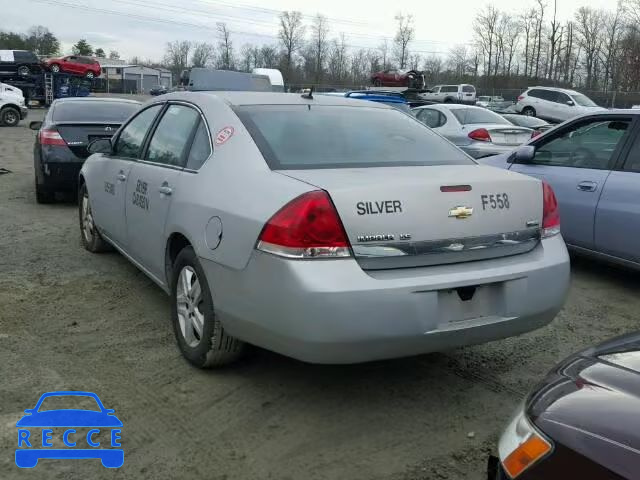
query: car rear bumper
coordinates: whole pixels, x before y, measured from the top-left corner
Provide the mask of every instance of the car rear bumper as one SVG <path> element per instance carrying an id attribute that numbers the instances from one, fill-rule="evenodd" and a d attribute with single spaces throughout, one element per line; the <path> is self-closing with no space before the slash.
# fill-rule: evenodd
<path id="1" fill-rule="evenodd" d="M 353 363 L 425 353 L 517 335 L 543 326 L 551 321 L 563 305 L 569 285 L 569 258 L 563 239 L 558 235 L 543 241 L 529 253 L 496 259 L 440 266 L 364 272 L 353 259 L 301 261 L 289 260 L 256 251 L 244 271 L 234 271 L 201 258 L 211 288 L 217 313 L 228 333 L 250 343 L 305 361 L 317 363 Z M 456 288 L 478 286 L 472 299 L 463 303 Z"/>
<path id="2" fill-rule="evenodd" d="M 75 162 L 46 162 L 41 165 L 41 174 L 39 177 L 39 183 L 48 189 L 58 191 L 75 191 L 77 187 L 78 176 L 84 162 Z"/>

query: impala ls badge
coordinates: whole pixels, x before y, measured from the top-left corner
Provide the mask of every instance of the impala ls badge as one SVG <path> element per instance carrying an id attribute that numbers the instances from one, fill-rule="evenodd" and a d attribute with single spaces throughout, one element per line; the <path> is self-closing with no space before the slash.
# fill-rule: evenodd
<path id="1" fill-rule="evenodd" d="M 450 217 L 454 217 L 458 219 L 465 219 L 469 217 L 473 214 L 473 208 L 464 206 L 457 206 L 449 210 L 448 216 Z"/>

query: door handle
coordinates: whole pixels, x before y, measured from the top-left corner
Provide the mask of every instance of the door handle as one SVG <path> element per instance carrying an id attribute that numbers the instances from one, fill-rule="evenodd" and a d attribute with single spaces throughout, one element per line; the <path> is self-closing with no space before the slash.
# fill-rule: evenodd
<path id="1" fill-rule="evenodd" d="M 583 181 L 578 184 L 577 187 L 578 190 L 588 192 L 593 192 L 595 191 L 597 187 L 597 183 L 590 181 Z"/>
<path id="2" fill-rule="evenodd" d="M 118 181 L 125 181 L 127 177 L 126 176 L 123 172 L 124 171 L 122 171 L 118 173 L 116 177 Z"/>
<path id="3" fill-rule="evenodd" d="M 158 188 L 158 191 L 162 194 L 167 195 L 171 195 L 172 193 L 172 188 L 169 186 L 165 184 L 164 184 Z"/>

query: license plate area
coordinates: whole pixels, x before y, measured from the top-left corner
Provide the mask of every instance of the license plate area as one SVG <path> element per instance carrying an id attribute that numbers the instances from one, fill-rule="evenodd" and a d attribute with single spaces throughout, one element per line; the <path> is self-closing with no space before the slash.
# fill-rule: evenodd
<path id="1" fill-rule="evenodd" d="M 459 288 L 438 291 L 438 308 L 440 324 L 446 324 L 485 317 L 504 316 L 505 311 L 504 296 L 504 282 L 488 284 L 467 286 Z"/>

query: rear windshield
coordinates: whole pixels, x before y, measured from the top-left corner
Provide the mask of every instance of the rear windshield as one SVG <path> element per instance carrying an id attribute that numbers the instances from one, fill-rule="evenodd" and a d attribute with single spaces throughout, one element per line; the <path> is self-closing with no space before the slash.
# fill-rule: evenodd
<path id="1" fill-rule="evenodd" d="M 461 125 L 476 124 L 502 124 L 511 125 L 508 121 L 499 115 L 488 110 L 477 108 L 461 108 L 457 109 L 451 109 L 451 111 Z"/>
<path id="2" fill-rule="evenodd" d="M 364 167 L 474 164 L 472 160 L 451 144 L 412 117 L 393 109 L 341 106 L 309 105 L 250 105 L 235 108 L 235 112 L 249 131 L 271 169 L 360 168 Z"/>
<path id="3" fill-rule="evenodd" d="M 462 91 L 466 93 L 471 93 L 475 92 L 475 88 L 473 86 L 469 85 L 465 85 L 462 87 Z"/>
<path id="4" fill-rule="evenodd" d="M 58 103 L 55 107 L 52 120 L 55 122 L 81 122 L 85 121 L 90 122 L 123 123 L 128 117 L 139 109 L 140 105 L 132 103 L 124 102 L 75 101 Z"/>

